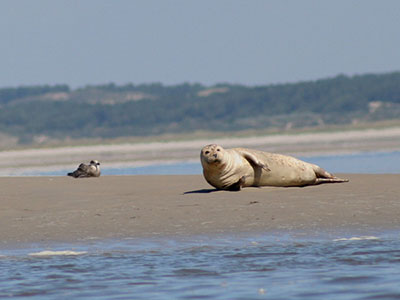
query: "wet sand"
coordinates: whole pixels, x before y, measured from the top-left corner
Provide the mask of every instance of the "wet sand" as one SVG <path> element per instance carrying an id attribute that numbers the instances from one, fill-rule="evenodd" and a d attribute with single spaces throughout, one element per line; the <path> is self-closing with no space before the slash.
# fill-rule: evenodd
<path id="1" fill-rule="evenodd" d="M 353 230 L 368 234 L 375 231 L 396 229 L 400 228 L 400 174 L 392 175 L 376 175 L 336 174 L 341 177 L 350 179 L 350 183 L 318 185 L 301 188 L 246 188 L 239 192 L 217 191 L 207 184 L 201 175 L 181 176 L 172 175 L 162 176 L 106 176 L 90 179 L 75 179 L 67 177 L 0 177 L 0 246 L 6 247 L 20 243 L 73 242 L 107 238 L 151 237 L 155 236 L 205 234 L 246 233 L 266 233 L 275 231 L 294 232 L 303 230 L 312 233 L 331 231 Z"/>

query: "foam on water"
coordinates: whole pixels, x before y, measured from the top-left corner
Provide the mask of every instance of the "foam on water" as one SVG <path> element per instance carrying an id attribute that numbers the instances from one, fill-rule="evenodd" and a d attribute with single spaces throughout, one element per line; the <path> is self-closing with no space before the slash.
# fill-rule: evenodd
<path id="1" fill-rule="evenodd" d="M 332 240 L 334 241 L 353 241 L 370 240 L 379 240 L 379 238 L 374 236 L 361 236 L 359 237 L 342 238 L 339 238 Z"/>
<path id="2" fill-rule="evenodd" d="M 73 256 L 87 254 L 87 251 L 78 251 L 64 250 L 54 251 L 47 250 L 43 251 L 30 253 L 27 255 L 32 256 L 38 256 L 36 257 L 43 256 Z"/>

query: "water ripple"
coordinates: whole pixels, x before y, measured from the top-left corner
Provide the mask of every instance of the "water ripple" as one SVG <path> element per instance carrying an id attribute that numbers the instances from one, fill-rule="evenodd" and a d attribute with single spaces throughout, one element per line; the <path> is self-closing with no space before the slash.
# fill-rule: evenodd
<path id="1" fill-rule="evenodd" d="M 303 239 L 279 236 L 227 237 L 222 238 L 202 237 L 193 237 L 189 239 L 142 239 L 118 241 L 99 241 L 86 245 L 73 245 L 76 252 L 82 255 L 44 255 L 40 249 L 30 249 L 13 253 L 9 251 L 0 260 L 0 298 L 65 299 L 202 299 L 339 299 L 398 299 L 400 294 L 400 241 L 396 234 L 383 234 L 377 239 L 369 239 L 337 242 L 330 239 Z M 50 251 L 61 253 L 63 245 Z M 31 256 L 30 253 L 42 253 L 38 256 Z"/>

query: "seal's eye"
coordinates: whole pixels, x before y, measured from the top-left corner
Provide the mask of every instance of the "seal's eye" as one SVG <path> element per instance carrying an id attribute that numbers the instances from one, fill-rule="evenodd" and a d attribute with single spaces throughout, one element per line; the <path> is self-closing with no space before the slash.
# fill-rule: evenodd
<path id="1" fill-rule="evenodd" d="M 220 151 L 219 147 L 217 150 L 218 151 Z"/>
<path id="2" fill-rule="evenodd" d="M 210 152 L 209 151 L 205 151 L 205 153 L 207 156 Z"/>

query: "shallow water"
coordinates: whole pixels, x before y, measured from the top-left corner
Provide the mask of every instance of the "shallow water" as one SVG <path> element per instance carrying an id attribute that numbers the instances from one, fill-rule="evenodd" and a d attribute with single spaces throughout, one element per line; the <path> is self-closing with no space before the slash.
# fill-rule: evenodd
<path id="1" fill-rule="evenodd" d="M 400 299 L 400 242 L 398 233 L 382 233 L 374 236 L 358 237 L 336 235 L 313 237 L 301 236 L 291 236 L 283 234 L 244 236 L 199 236 L 179 238 L 136 239 L 117 241 L 94 241 L 78 244 L 54 245 L 45 250 L 35 245 L 18 250 L 2 250 L 0 260 L 0 298 L 61 299 L 81 299 L 85 298 L 102 299 Z M 42 252 L 49 249 L 53 252 Z"/>
<path id="2" fill-rule="evenodd" d="M 372 173 L 376 174 L 385 173 L 400 173 L 400 151 L 392 152 L 366 152 L 342 155 L 325 155 L 309 157 L 298 157 L 308 162 L 316 164 L 322 167 L 332 173 Z M 102 175 L 181 175 L 202 174 L 202 168 L 200 162 L 195 163 L 191 162 L 185 162 L 181 163 L 152 165 L 141 167 L 114 168 L 102 167 Z M 61 169 L 48 172 L 34 172 L 26 173 L 25 175 L 65 176 L 70 170 Z"/>

